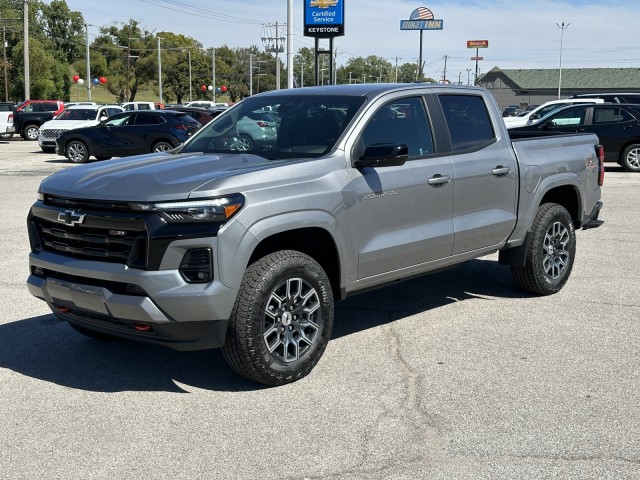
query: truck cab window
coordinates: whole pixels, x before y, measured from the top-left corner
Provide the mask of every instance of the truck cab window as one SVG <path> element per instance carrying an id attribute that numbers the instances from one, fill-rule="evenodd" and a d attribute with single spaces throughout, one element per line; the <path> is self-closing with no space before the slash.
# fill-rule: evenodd
<path id="1" fill-rule="evenodd" d="M 462 150 L 479 149 L 495 141 L 495 135 L 490 117 L 482 97 L 473 95 L 440 95 L 438 98 L 443 110 L 452 143 L 452 151 L 457 152 Z"/>
<path id="2" fill-rule="evenodd" d="M 362 138 L 365 148 L 375 144 L 406 144 L 409 151 L 409 158 L 434 153 L 433 141 L 429 122 L 421 98 L 415 97 L 395 100 L 384 105 L 373 116 L 363 131 Z"/>

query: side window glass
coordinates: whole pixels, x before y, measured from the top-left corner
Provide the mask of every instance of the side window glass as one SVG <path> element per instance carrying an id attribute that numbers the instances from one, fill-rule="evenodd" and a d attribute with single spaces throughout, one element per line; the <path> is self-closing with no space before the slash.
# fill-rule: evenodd
<path id="1" fill-rule="evenodd" d="M 594 124 L 599 124 L 618 123 L 623 121 L 627 121 L 630 119 L 624 115 L 626 112 L 622 111 L 618 108 L 595 108 L 594 113 Z"/>
<path id="2" fill-rule="evenodd" d="M 489 113 L 486 107 L 484 100 L 481 96 L 467 95 L 439 95 L 438 98 L 444 113 L 452 144 L 452 151 L 456 152 L 471 149 L 478 149 L 491 143 L 496 139 Z"/>
<path id="3" fill-rule="evenodd" d="M 395 100 L 386 104 L 376 112 L 363 131 L 362 138 L 365 148 L 377 144 L 405 144 L 408 148 L 410 158 L 434 153 L 432 133 L 422 100 L 418 97 L 412 97 Z"/>
<path id="4" fill-rule="evenodd" d="M 585 124 L 586 113 L 587 111 L 587 107 L 580 107 L 578 108 L 573 108 L 555 115 L 552 119 L 552 123 L 556 126 L 580 126 Z"/>

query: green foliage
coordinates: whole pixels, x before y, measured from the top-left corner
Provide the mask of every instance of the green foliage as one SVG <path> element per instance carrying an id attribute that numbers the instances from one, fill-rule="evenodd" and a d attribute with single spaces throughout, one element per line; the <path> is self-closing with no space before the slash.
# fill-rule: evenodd
<path id="1" fill-rule="evenodd" d="M 92 100 L 111 102 L 133 101 L 137 99 L 160 100 L 159 76 L 162 76 L 162 98 L 164 103 L 182 103 L 190 100 L 228 98 L 225 94 L 200 89 L 213 83 L 213 60 L 215 55 L 215 88 L 226 87 L 229 100 L 238 101 L 247 96 L 276 88 L 276 70 L 280 67 L 280 88 L 287 88 L 287 74 L 283 59 L 263 51 L 257 46 L 234 48 L 224 45 L 215 49 L 207 48 L 193 38 L 168 32 L 148 32 L 134 19 L 128 22 L 99 27 L 99 33 L 90 45 L 90 78 L 86 78 L 86 35 L 84 19 L 80 12 L 70 10 L 65 0 L 29 0 L 29 61 L 31 98 L 57 98 L 65 100 L 87 99 L 87 84 L 79 87 L 70 80 L 77 74 L 88 84 L 94 78 L 107 77 L 107 85 L 91 85 Z M 6 29 L 10 99 L 16 102 L 24 98 L 23 15 L 24 0 L 0 0 L 0 16 Z M 386 59 L 373 56 L 353 58 L 334 72 L 338 83 L 407 82 L 415 81 L 416 64 L 393 65 Z M 313 48 L 303 47 L 295 55 L 293 61 L 294 76 L 297 86 L 315 85 L 315 61 Z M 329 83 L 329 55 L 321 55 L 318 60 L 318 73 L 321 83 Z M 160 62 L 158 58 L 158 36 L 160 40 Z"/>

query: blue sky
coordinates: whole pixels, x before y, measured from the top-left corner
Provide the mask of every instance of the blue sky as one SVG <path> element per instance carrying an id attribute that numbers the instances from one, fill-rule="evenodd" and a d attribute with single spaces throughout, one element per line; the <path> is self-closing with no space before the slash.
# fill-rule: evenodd
<path id="1" fill-rule="evenodd" d="M 393 64 L 417 61 L 419 53 L 419 33 L 415 31 L 400 31 L 400 20 L 407 19 L 415 8 L 422 6 L 429 8 L 437 19 L 442 19 L 444 27 L 442 31 L 425 31 L 423 35 L 423 57 L 426 74 L 440 80 L 445 72 L 445 56 L 447 78 L 452 81 L 466 81 L 466 69 L 475 69 L 475 62 L 469 59 L 475 55 L 475 49 L 466 49 L 467 40 L 489 40 L 489 49 L 479 49 L 481 73 L 497 66 L 501 68 L 557 68 L 559 64 L 562 31 L 556 24 L 568 24 L 562 36 L 562 68 L 615 68 L 640 67 L 640 48 L 636 45 L 640 2 L 625 0 L 565 0 L 524 2 L 515 0 L 428 2 L 397 0 L 345 0 L 345 36 L 334 39 L 339 66 L 353 57 L 373 55 L 384 57 Z M 193 37 L 206 48 L 226 45 L 234 47 L 262 46 L 261 36 L 275 35 L 275 28 L 265 24 L 284 24 L 287 20 L 288 0 L 67 0 L 70 9 L 80 11 L 88 23 L 98 26 L 125 23 L 132 17 L 149 31 L 169 31 Z M 293 0 L 293 52 L 302 47 L 313 47 L 313 39 L 302 35 L 303 8 L 305 0 Z M 99 33 L 97 27 L 89 27 L 90 37 Z M 286 35 L 284 27 L 279 33 Z"/>

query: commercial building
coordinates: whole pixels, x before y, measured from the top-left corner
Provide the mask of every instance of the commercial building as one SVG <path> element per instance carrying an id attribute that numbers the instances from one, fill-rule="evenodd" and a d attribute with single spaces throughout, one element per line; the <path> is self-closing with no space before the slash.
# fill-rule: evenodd
<path id="1" fill-rule="evenodd" d="M 559 69 L 502 69 L 495 67 L 479 77 L 476 84 L 485 87 L 491 91 L 501 107 L 512 105 L 519 105 L 522 109 L 531 104 L 541 104 L 551 100 L 558 99 L 558 88 L 560 83 L 560 99 L 576 94 L 614 92 L 640 93 L 640 68 L 562 68 L 561 83 Z"/>

